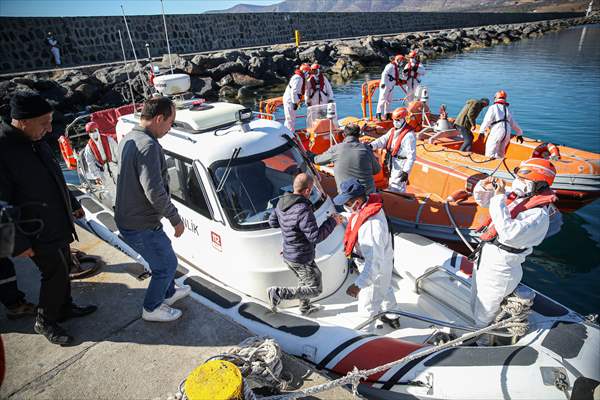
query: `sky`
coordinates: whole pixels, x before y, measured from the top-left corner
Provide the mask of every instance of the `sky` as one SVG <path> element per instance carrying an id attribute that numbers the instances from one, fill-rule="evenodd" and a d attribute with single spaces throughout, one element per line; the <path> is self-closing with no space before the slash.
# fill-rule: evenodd
<path id="1" fill-rule="evenodd" d="M 121 15 L 121 3 L 127 15 L 138 15 L 161 14 L 161 0 L 0 0 L 0 16 L 29 16 L 36 17 L 59 16 L 89 16 L 112 15 Z M 164 0 L 165 14 L 185 14 L 202 13 L 209 10 L 225 9 L 241 3 L 259 5 L 268 5 L 278 3 L 283 0 Z"/>

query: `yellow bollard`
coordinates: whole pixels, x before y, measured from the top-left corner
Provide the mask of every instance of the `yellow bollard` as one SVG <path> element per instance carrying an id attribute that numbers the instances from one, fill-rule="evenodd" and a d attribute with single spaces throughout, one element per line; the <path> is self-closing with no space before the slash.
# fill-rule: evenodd
<path id="1" fill-rule="evenodd" d="M 296 47 L 299 47 L 301 39 L 300 35 L 300 31 L 299 30 L 295 30 L 295 37 Z"/>
<path id="2" fill-rule="evenodd" d="M 242 376 L 238 368 L 231 362 L 220 360 L 211 360 L 193 370 L 187 378 L 184 386 L 185 394 L 189 400 L 243 400 L 243 383 Z"/>

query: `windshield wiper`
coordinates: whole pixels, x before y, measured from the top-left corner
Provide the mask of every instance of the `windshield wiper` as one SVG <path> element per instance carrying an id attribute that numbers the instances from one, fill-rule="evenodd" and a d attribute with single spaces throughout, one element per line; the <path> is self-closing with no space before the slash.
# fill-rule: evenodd
<path id="1" fill-rule="evenodd" d="M 240 152 L 241 152 L 241 147 L 239 147 L 234 149 L 233 153 L 227 164 L 226 168 L 222 177 L 218 185 L 217 186 L 216 192 L 218 193 L 223 190 L 224 185 L 230 174 L 231 170 L 231 163 L 238 157 Z"/>

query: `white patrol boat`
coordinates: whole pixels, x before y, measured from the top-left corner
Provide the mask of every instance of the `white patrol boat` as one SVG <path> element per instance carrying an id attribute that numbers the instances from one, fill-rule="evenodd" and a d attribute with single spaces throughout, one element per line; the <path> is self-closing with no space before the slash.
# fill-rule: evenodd
<path id="1" fill-rule="evenodd" d="M 339 227 L 317 247 L 316 261 L 322 273 L 323 293 L 314 301 L 325 307 L 307 317 L 300 315 L 297 302 L 285 302 L 276 314 L 270 309 L 266 289 L 271 286 L 297 285 L 297 278 L 284 264 L 281 257 L 281 231 L 268 227 L 268 216 L 284 193 L 290 191 L 294 176 L 301 170 L 316 178 L 311 198 L 319 224 L 335 210 L 330 198 L 325 195 L 316 173 L 291 133 L 278 122 L 254 117 L 252 111 L 239 105 L 178 99 L 177 116 L 172 129 L 160 142 L 166 154 L 171 196 L 187 228 L 180 238 L 171 238 L 180 261 L 177 283 L 191 285 L 196 300 L 225 315 L 257 334 L 275 338 L 285 351 L 337 376 L 344 375 L 356 368 L 364 370 L 412 355 L 410 360 L 371 375 L 358 386 L 359 392 L 370 399 L 560 399 L 589 398 L 600 379 L 600 328 L 580 315 L 523 285 L 518 288 L 518 300 L 532 300 L 528 330 L 519 335 L 505 330 L 491 332 L 496 345 L 481 347 L 465 344 L 447 348 L 440 344 L 452 337 L 474 331 L 470 308 L 470 276 L 472 265 L 466 257 L 416 234 L 394 233 L 395 273 L 392 279 L 402 326 L 395 330 L 387 326 L 373 332 L 361 330 L 374 322 L 361 319 L 357 312 L 357 300 L 346 295 L 346 288 L 357 279 L 342 251 L 343 228 Z M 115 196 L 97 198 L 94 188 L 83 181 L 76 193 L 86 212 L 84 226 L 149 267 L 120 237 L 111 208 L 104 200 Z M 126 114 L 117 119 L 116 132 L 125 136 L 139 121 L 138 114 Z M 166 221 L 166 234 L 174 234 Z M 428 355 L 418 356 L 425 350 L 431 350 Z"/>

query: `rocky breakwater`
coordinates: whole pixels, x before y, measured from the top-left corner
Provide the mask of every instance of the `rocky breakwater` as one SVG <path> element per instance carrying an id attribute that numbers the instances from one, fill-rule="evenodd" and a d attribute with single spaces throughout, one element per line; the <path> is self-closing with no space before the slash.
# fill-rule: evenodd
<path id="1" fill-rule="evenodd" d="M 256 94 L 267 87 L 285 83 L 297 65 L 302 62 L 318 62 L 333 78 L 347 79 L 371 66 L 383 67 L 390 56 L 407 53 L 410 49 L 419 49 L 423 60 L 441 57 L 447 54 L 531 38 L 577 25 L 600 22 L 600 15 L 574 19 L 444 30 L 430 33 L 405 33 L 394 36 L 380 37 L 369 37 L 347 40 L 329 40 L 304 44 L 297 48 L 291 45 L 276 45 L 253 49 L 224 51 L 183 57 L 178 55 L 171 56 L 174 71 L 187 73 L 191 76 L 192 91 L 201 97 L 211 100 L 222 99 L 232 101 L 256 98 Z M 36 91 L 49 100 L 56 109 L 55 118 L 58 130 L 72 119 L 74 113 L 118 106 L 131 101 L 128 80 L 130 75 L 136 101 L 141 101 L 144 96 L 149 66 L 147 62 L 136 64 L 132 63 L 109 66 L 98 69 L 84 68 L 35 74 L 29 74 L 0 81 L 0 115 L 8 115 L 8 100 L 14 91 L 25 90 Z M 164 56 L 160 62 L 153 62 L 164 72 L 169 71 L 169 56 Z"/>

